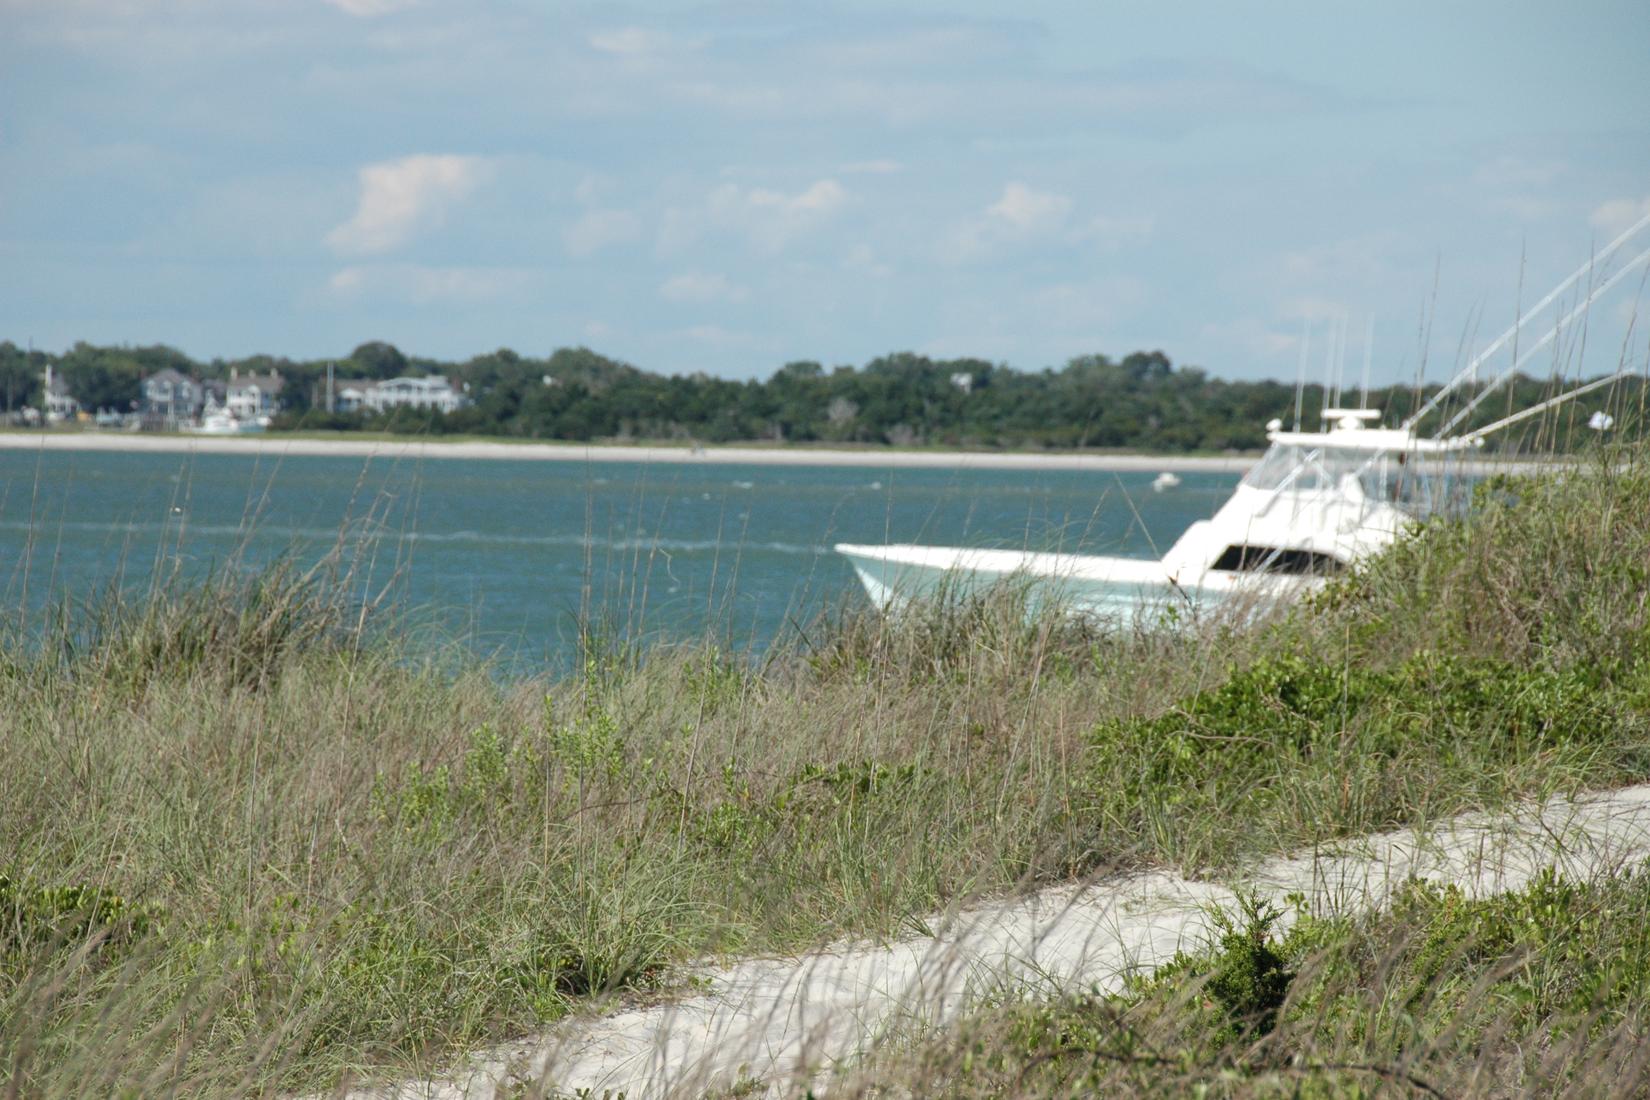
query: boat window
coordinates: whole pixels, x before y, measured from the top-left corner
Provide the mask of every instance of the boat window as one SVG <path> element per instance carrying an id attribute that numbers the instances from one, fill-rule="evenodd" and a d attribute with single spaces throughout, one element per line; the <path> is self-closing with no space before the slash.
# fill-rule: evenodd
<path id="1" fill-rule="evenodd" d="M 1445 458 L 1394 451 L 1374 451 L 1344 447 L 1274 443 L 1243 479 L 1243 486 L 1326 501 L 1332 498 L 1371 504 L 1388 504 L 1417 520 L 1439 512 L 1459 512 L 1469 503 L 1473 480 Z"/>
<path id="2" fill-rule="evenodd" d="M 1308 493 L 1342 488 L 1348 475 L 1359 475 L 1370 452 L 1338 448 L 1274 444 L 1243 480 L 1243 484 L 1253 488 Z"/>
<path id="3" fill-rule="evenodd" d="M 1413 516 L 1421 517 L 1449 506 L 1453 498 L 1460 495 L 1462 479 L 1441 463 L 1431 462 L 1401 453 L 1385 453 L 1378 456 L 1360 473 L 1359 478 L 1364 494 L 1370 499 L 1394 504 Z"/>
<path id="4" fill-rule="evenodd" d="M 1232 544 L 1227 547 L 1213 565 L 1214 570 L 1233 572 L 1257 572 L 1296 575 L 1326 575 L 1338 572 L 1343 568 L 1343 563 L 1332 555 L 1300 548 L 1280 548 L 1249 544 Z"/>
<path id="5" fill-rule="evenodd" d="M 1422 503 L 1416 496 L 1424 493 L 1425 487 L 1413 468 L 1406 470 L 1403 462 L 1394 454 L 1360 449 L 1324 446 L 1314 447 L 1274 444 L 1243 480 L 1243 484 L 1252 488 L 1300 493 L 1339 492 L 1374 500 L 1386 500 L 1405 503 Z"/>
<path id="6" fill-rule="evenodd" d="M 1273 444 L 1265 453 L 1262 458 L 1243 478 L 1242 484 L 1253 488 L 1271 490 L 1277 490 L 1301 464 L 1303 449 L 1292 445 Z"/>

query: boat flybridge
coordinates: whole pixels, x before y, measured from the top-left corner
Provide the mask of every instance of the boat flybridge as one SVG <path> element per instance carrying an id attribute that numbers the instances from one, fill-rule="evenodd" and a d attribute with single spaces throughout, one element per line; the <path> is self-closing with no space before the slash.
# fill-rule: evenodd
<path id="1" fill-rule="evenodd" d="M 1625 371 L 1592 381 L 1491 424 L 1452 435 L 1473 411 L 1592 303 L 1631 270 L 1650 261 L 1650 248 L 1592 287 L 1580 303 L 1495 378 L 1472 393 L 1430 439 L 1419 436 L 1416 426 L 1462 388 L 1476 386 L 1479 367 L 1517 335 L 1524 323 L 1650 223 L 1648 215 L 1524 315 L 1397 428 L 1382 427 L 1378 409 L 1326 407 L 1320 431 L 1285 430 L 1278 419 L 1267 424 L 1269 447 L 1214 516 L 1191 524 L 1160 560 L 1025 550 L 899 545 L 839 545 L 874 603 L 887 610 L 942 589 L 970 590 L 1011 578 L 1033 584 L 1035 600 L 1053 602 L 1076 613 L 1127 623 L 1169 609 L 1210 609 L 1239 597 L 1247 607 L 1287 598 L 1324 583 L 1327 577 L 1394 542 L 1408 526 L 1438 511 L 1462 504 L 1463 464 L 1451 460 L 1479 447 L 1487 435 L 1624 377 Z"/>

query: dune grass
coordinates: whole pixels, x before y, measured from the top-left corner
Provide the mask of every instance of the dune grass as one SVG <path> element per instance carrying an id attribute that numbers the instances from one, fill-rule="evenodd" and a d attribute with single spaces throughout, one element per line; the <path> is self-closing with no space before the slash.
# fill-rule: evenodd
<path id="1" fill-rule="evenodd" d="M 894 619 L 845 610 L 805 631 L 807 641 L 755 661 L 708 644 L 637 652 L 589 639 L 578 673 L 558 680 L 496 677 L 483 665 L 427 660 L 372 625 L 345 585 L 283 569 L 62 612 L 47 635 L 15 633 L 0 643 L 0 1073 L 15 1095 L 277 1093 L 440 1067 L 469 1045 L 515 1035 L 610 996 L 669 996 L 676 964 L 708 954 L 790 951 L 845 936 L 900 934 L 913 919 L 968 897 L 1119 868 L 1157 864 L 1198 872 L 1262 853 L 1549 793 L 1650 777 L 1645 565 L 1650 561 L 1650 465 L 1629 449 L 1576 473 L 1492 485 L 1469 520 L 1438 521 L 1293 612 L 1257 619 L 1219 617 L 1178 630 L 1117 634 L 1049 614 L 1033 614 L 1012 586 L 976 600 L 946 597 Z"/>

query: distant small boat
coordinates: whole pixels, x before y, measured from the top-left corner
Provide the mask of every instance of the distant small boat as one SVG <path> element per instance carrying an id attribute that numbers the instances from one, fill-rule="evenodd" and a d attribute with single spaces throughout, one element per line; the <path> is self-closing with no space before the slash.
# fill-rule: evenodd
<path id="1" fill-rule="evenodd" d="M 204 415 L 198 425 L 187 427 L 183 429 L 191 434 L 212 435 L 233 435 L 254 434 L 262 432 L 268 427 L 269 421 L 267 417 L 248 420 L 239 419 L 226 411 L 214 411 Z"/>
<path id="2" fill-rule="evenodd" d="M 1173 472 L 1165 471 L 1158 475 L 1151 484 L 1152 491 L 1160 493 L 1181 484 L 1181 478 Z"/>

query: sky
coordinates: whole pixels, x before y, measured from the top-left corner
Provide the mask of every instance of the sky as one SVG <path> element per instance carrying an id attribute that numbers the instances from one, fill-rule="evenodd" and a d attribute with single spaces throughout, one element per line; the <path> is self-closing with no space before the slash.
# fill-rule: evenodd
<path id="1" fill-rule="evenodd" d="M 934 1 L 573 4 L 508 0 L 0 0 L 0 338 L 58 351 L 75 342 L 169 344 L 196 356 L 340 357 L 365 340 L 389 340 L 407 353 L 456 360 L 504 346 L 532 356 L 579 344 L 656 371 L 762 378 L 792 359 L 858 364 L 893 351 L 986 358 L 1030 370 L 1082 355 L 1156 348 L 1225 378 L 1356 376 L 1368 360 L 1375 383 L 1445 376 L 1650 206 L 1650 3 L 1198 3 Z M 1553 347 L 1563 369 L 1593 375 L 1645 350 L 1641 284 L 1629 278 Z"/>

